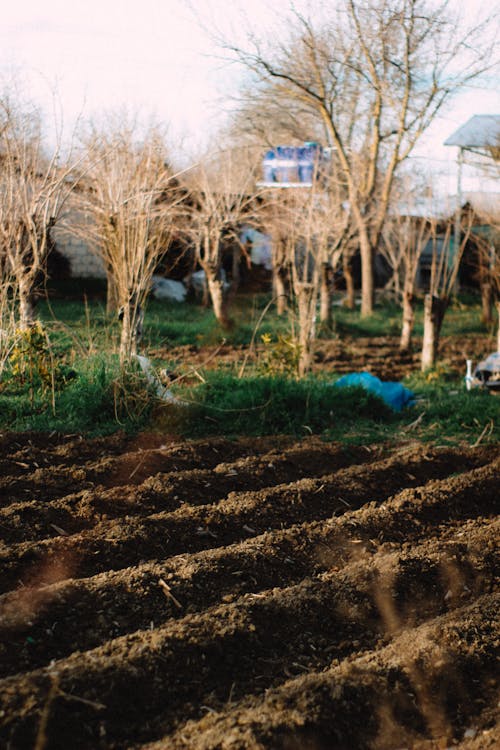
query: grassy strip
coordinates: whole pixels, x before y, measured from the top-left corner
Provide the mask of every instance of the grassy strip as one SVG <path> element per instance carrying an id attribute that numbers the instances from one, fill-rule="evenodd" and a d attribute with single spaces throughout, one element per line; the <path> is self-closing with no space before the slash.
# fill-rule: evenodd
<path id="1" fill-rule="evenodd" d="M 240 380 L 229 374 L 214 372 L 208 378 L 207 382 L 180 395 L 188 403 L 185 407 L 164 407 L 156 411 L 154 422 L 163 429 L 168 429 L 187 437 L 215 435 L 320 434 L 328 438 L 353 443 L 384 440 L 400 440 L 412 437 L 424 440 L 455 444 L 466 442 L 472 444 L 482 435 L 481 442 L 492 442 L 500 440 L 499 414 L 500 399 L 485 392 L 466 392 L 461 383 L 455 387 L 436 385 L 420 387 L 417 404 L 398 413 L 389 408 L 382 400 L 361 388 L 334 388 L 330 383 L 314 378 L 296 381 L 281 377 L 251 377 Z"/>
<path id="2" fill-rule="evenodd" d="M 158 404 L 137 371 L 121 372 L 116 359 L 109 352 L 116 351 L 119 323 L 105 315 L 103 287 L 86 304 L 74 299 L 55 298 L 39 307 L 51 342 L 38 356 L 45 362 L 49 361 L 60 382 L 21 382 L 5 373 L 0 383 L 0 429 L 78 432 L 89 434 L 105 434 L 120 428 L 132 431 L 145 427 L 162 429 L 189 437 L 208 435 L 318 434 L 349 442 L 401 439 L 410 436 L 426 440 L 447 442 L 499 440 L 498 417 L 500 398 L 483 393 L 466 393 L 461 382 L 444 379 L 444 371 L 433 384 L 418 372 L 406 383 L 423 397 L 416 407 L 397 415 L 375 397 L 359 389 L 337 390 L 320 378 L 310 378 L 298 382 L 283 376 L 259 377 L 248 368 L 246 378 L 240 380 L 224 371 L 205 374 L 207 382 L 191 389 L 181 388 L 175 393 L 190 404 L 179 409 Z M 266 333 L 273 337 L 288 331 L 289 323 L 277 316 L 271 306 L 255 332 L 255 326 L 268 306 L 269 295 L 242 295 L 236 299 L 231 312 L 236 326 L 228 333 L 220 330 L 211 311 L 198 304 L 179 304 L 153 301 L 148 305 L 143 344 L 145 351 L 160 348 L 160 367 L 170 366 L 161 354 L 177 344 L 217 344 L 224 335 L 229 344 L 243 344 Z M 335 307 L 335 331 L 352 337 L 398 333 L 401 313 L 397 307 L 386 303 L 376 308 L 374 315 L 362 320 L 358 312 Z M 486 333 L 481 325 L 476 297 L 464 297 L 447 311 L 444 334 Z M 74 379 L 64 380 L 67 371 L 75 371 Z M 417 313 L 417 335 L 421 324 L 421 309 Z"/>
<path id="3" fill-rule="evenodd" d="M 162 430 L 185 437 L 196 437 L 222 435 L 317 434 L 347 443 L 360 443 L 413 438 L 450 444 L 500 441 L 500 398 L 484 392 L 466 392 L 461 384 L 415 384 L 419 400 L 415 406 L 396 413 L 376 396 L 360 388 L 334 388 L 331 383 L 312 377 L 298 382 L 283 376 L 238 378 L 220 371 L 209 373 L 206 383 L 194 387 L 179 389 L 175 394 L 186 403 L 174 406 L 158 402 L 137 371 L 121 372 L 115 359 L 99 356 L 88 359 L 76 378 L 59 390 L 23 387 L 0 391 L 0 429 L 75 432 L 87 434 L 106 434 L 119 429 L 134 431 L 143 428 Z"/>
<path id="4" fill-rule="evenodd" d="M 186 436 L 245 434 L 249 435 L 321 433 L 353 419 L 374 421 L 391 420 L 392 416 L 391 410 L 379 399 L 359 388 L 335 389 L 332 385 L 313 378 L 297 381 L 281 377 L 251 377 L 239 379 L 229 374 L 214 372 L 208 376 L 207 382 L 186 393 L 187 408 L 176 409 L 176 418 L 180 417 L 179 427 Z"/>
<path id="5" fill-rule="evenodd" d="M 290 325 L 286 317 L 278 317 L 273 305 L 269 306 L 271 298 L 269 294 L 239 295 L 232 304 L 230 313 L 235 325 L 230 331 L 223 331 L 218 324 L 211 309 L 203 307 L 199 302 L 176 303 L 149 299 L 146 311 L 143 345 L 145 349 L 186 345 L 217 345 L 223 337 L 229 345 L 242 345 L 250 343 L 263 311 L 267 309 L 257 331 L 257 341 L 265 332 L 273 337 L 290 332 Z M 100 347 L 118 339 L 118 322 L 106 315 L 104 298 L 91 297 L 85 306 L 82 300 L 56 298 L 40 304 L 40 313 L 44 323 L 50 326 L 55 321 L 63 321 L 70 327 L 73 337 L 88 347 Z M 401 308 L 393 303 L 384 302 L 377 305 L 372 316 L 362 319 L 359 309 L 349 310 L 341 306 L 335 306 L 333 313 L 334 321 L 333 330 L 320 331 L 320 336 L 329 337 L 333 334 L 355 338 L 371 336 L 399 335 L 401 327 Z M 453 301 L 446 313 L 442 335 L 470 335 L 475 333 L 483 335 L 493 333 L 481 323 L 480 301 L 477 295 L 470 294 Z M 423 303 L 419 299 L 416 310 L 415 337 L 421 336 L 423 329 Z M 70 337 L 59 328 L 58 334 L 62 346 L 71 346 Z"/>
<path id="6" fill-rule="evenodd" d="M 137 371 L 122 372 L 115 357 L 93 356 L 83 361 L 74 378 L 62 386 L 55 388 L 37 383 L 18 384 L 12 381 L 3 382 L 0 392 L 0 428 L 18 431 L 32 430 L 37 431 L 58 431 L 66 433 L 81 433 L 91 435 L 108 434 L 120 429 L 134 431 L 146 425 L 151 414 L 154 402 L 146 384 Z"/>

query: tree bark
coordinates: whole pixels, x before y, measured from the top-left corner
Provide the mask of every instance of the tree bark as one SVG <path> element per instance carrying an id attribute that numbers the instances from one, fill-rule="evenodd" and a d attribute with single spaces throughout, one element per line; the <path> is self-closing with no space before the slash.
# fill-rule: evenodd
<path id="1" fill-rule="evenodd" d="M 370 241 L 367 230 L 363 228 L 360 232 L 361 274 L 361 317 L 366 317 L 372 315 L 374 308 L 374 249 Z"/>
<path id="2" fill-rule="evenodd" d="M 28 277 L 22 276 L 19 280 L 18 288 L 19 298 L 19 325 L 22 330 L 26 330 L 33 326 L 37 319 L 36 312 L 36 302 L 31 279 Z"/>
<path id="3" fill-rule="evenodd" d="M 206 276 L 208 288 L 212 302 L 214 314 L 221 327 L 227 330 L 232 327 L 232 322 L 228 314 L 228 300 L 224 290 L 224 283 L 218 276 L 217 270 L 206 264 L 204 269 Z"/>
<path id="4" fill-rule="evenodd" d="M 481 305 L 482 307 L 481 320 L 483 324 L 488 325 L 492 323 L 493 319 L 492 309 L 493 301 L 493 291 L 492 284 L 488 281 L 484 281 L 481 285 Z"/>
<path id="5" fill-rule="evenodd" d="M 344 254 L 343 259 L 343 274 L 345 279 L 346 287 L 346 296 L 344 304 L 346 308 L 351 310 L 355 309 L 355 292 L 354 281 L 352 271 L 352 267 L 351 258 L 347 257 Z"/>
<path id="6" fill-rule="evenodd" d="M 137 341 L 134 329 L 133 330 L 131 309 L 129 305 L 125 305 L 122 309 L 122 314 L 119 355 L 121 364 L 123 364 L 130 360 L 133 355 L 137 353 Z"/>
<path id="7" fill-rule="evenodd" d="M 283 266 L 273 265 L 273 293 L 276 300 L 276 307 L 278 316 L 283 316 L 286 312 L 288 307 L 288 303 L 286 285 L 286 272 Z"/>
<path id="8" fill-rule="evenodd" d="M 435 296 L 431 294 L 426 294 L 424 301 L 424 329 L 421 362 L 421 370 L 425 371 L 435 365 L 437 358 L 439 339 L 440 332 L 444 316 L 448 303 L 448 299 Z"/>
<path id="9" fill-rule="evenodd" d="M 299 377 L 303 377 L 311 369 L 316 320 L 316 292 L 314 284 L 301 283 L 297 291 L 297 297 L 299 328 L 299 346 L 300 348 L 298 370 Z"/>
<path id="10" fill-rule="evenodd" d="M 414 324 L 415 313 L 414 306 L 415 304 L 413 290 L 412 288 L 405 288 L 403 293 L 402 312 L 402 327 L 399 347 L 401 352 L 406 352 L 410 350 L 411 346 L 411 340 Z"/>
<path id="11" fill-rule="evenodd" d="M 330 327 L 332 323 L 332 306 L 331 304 L 332 300 L 330 278 L 330 265 L 326 262 L 322 262 L 321 267 L 320 294 L 320 320 L 323 325 Z"/>

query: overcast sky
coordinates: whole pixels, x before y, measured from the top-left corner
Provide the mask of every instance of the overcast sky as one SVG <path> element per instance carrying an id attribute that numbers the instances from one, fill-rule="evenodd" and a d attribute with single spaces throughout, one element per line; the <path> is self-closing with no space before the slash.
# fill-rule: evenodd
<path id="1" fill-rule="evenodd" d="M 0 70 L 4 78 L 18 71 L 28 84 L 30 94 L 50 110 L 54 90 L 65 114 L 66 128 L 70 129 L 78 113 L 88 118 L 105 109 L 125 104 L 146 114 L 153 113 L 170 125 L 173 138 L 178 143 L 183 140 L 185 149 L 192 149 L 223 121 L 225 107 L 222 103 L 225 93 L 236 86 L 238 74 L 236 68 L 224 64 L 200 21 L 218 25 L 226 33 L 236 34 L 244 30 L 241 12 L 246 6 L 251 21 L 258 28 L 280 34 L 275 12 L 290 6 L 287 0 L 143 0 L 10 0 L 4 1 L 0 21 Z M 491 79 L 489 90 L 476 86 L 465 91 L 434 125 L 419 150 L 420 154 L 443 166 L 450 175 L 450 189 L 454 181 L 453 168 L 446 163 L 453 158 L 455 149 L 442 147 L 442 141 L 473 114 L 500 114 L 500 81 L 497 77 L 496 90 Z M 477 8 L 477 0 L 464 0 L 465 9 Z M 481 7 L 487 2 L 493 7 L 497 0 L 482 0 Z"/>

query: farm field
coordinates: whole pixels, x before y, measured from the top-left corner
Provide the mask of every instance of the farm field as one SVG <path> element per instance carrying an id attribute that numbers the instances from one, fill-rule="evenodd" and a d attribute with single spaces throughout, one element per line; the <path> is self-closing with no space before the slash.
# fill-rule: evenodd
<path id="1" fill-rule="evenodd" d="M 152 433 L 86 439 L 72 435 L 3 432 L 0 438 L 0 666 L 0 747 L 10 748 L 132 748 L 136 750 L 223 748 L 425 750 L 450 747 L 477 750 L 499 747 L 497 672 L 500 596 L 498 590 L 499 446 L 423 446 L 409 437 L 400 443 L 345 446 L 311 437 L 298 442 L 289 437 L 179 439 Z"/>

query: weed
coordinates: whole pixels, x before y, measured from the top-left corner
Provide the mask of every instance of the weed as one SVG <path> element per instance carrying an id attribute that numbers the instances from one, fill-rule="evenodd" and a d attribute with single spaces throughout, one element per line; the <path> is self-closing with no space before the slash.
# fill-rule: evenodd
<path id="1" fill-rule="evenodd" d="M 300 345 L 295 337 L 278 334 L 274 340 L 270 333 L 265 333 L 261 335 L 261 339 L 263 346 L 263 350 L 260 354 L 257 367 L 259 373 L 272 376 L 277 375 L 283 375 L 291 377 L 297 376 L 301 351 Z"/>

